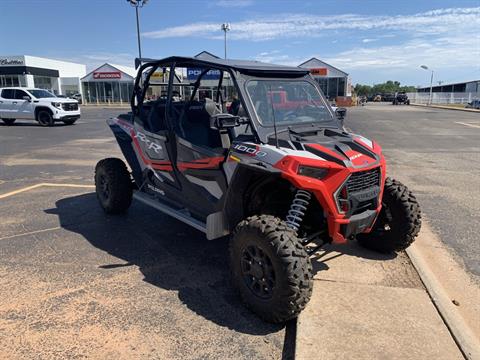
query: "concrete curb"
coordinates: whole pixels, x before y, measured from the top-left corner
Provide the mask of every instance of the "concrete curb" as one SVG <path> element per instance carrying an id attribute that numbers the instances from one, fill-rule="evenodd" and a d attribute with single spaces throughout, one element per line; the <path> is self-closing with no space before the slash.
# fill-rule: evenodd
<path id="1" fill-rule="evenodd" d="M 480 344 L 477 338 L 458 313 L 451 301 L 448 295 L 428 266 L 420 252 L 414 244 L 405 251 L 412 262 L 427 290 L 431 298 L 433 303 L 447 326 L 455 341 L 464 355 L 469 360 L 476 360 L 480 359 Z"/>
<path id="2" fill-rule="evenodd" d="M 464 108 L 457 108 L 445 106 L 430 105 L 420 104 L 411 103 L 410 105 L 415 106 L 417 106 L 431 108 L 443 109 L 452 110 L 462 111 L 476 113 L 480 113 L 480 110 Z"/>

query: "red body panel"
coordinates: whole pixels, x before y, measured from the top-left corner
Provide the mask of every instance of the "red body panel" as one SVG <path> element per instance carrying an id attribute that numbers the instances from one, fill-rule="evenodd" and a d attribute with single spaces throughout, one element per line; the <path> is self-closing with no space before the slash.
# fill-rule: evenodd
<path id="1" fill-rule="evenodd" d="M 348 224 L 350 220 L 342 213 L 338 211 L 336 201 L 334 197 L 335 192 L 344 184 L 350 174 L 360 171 L 366 171 L 381 166 L 381 182 L 379 200 L 379 205 L 376 210 L 378 215 L 381 209 L 381 202 L 386 175 L 386 162 L 381 152 L 381 148 L 377 144 L 373 144 L 373 151 L 380 156 L 380 162 L 353 150 L 348 153 L 350 160 L 354 166 L 364 166 L 357 168 L 348 168 L 340 165 L 334 162 L 307 158 L 290 155 L 285 157 L 273 166 L 282 170 L 282 176 L 296 187 L 302 189 L 312 192 L 326 213 L 329 235 L 332 239 L 334 243 L 345 243 L 347 240 L 342 234 L 340 230 L 341 225 Z M 321 180 L 297 174 L 299 165 L 330 169 L 328 174 Z M 311 146 L 331 155 L 340 158 L 337 154 L 330 150 L 317 144 L 312 144 Z M 369 232 L 372 229 L 366 229 L 365 232 Z"/>

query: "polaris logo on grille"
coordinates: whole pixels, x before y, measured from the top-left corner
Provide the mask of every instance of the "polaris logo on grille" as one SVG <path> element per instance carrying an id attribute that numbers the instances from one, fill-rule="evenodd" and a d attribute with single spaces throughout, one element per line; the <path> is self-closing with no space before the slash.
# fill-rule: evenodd
<path id="1" fill-rule="evenodd" d="M 353 160 L 358 158 L 362 156 L 362 154 L 355 154 L 357 155 L 352 155 L 354 156 L 350 157 L 350 160 Z"/>

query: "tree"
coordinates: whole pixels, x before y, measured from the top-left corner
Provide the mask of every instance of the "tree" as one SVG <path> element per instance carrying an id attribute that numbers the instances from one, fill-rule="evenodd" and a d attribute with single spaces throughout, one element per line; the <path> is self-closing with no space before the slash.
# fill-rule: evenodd
<path id="1" fill-rule="evenodd" d="M 416 90 L 414 86 L 401 86 L 401 82 L 397 81 L 388 80 L 388 81 L 379 84 L 375 84 L 372 86 L 368 85 L 356 84 L 354 88 L 355 93 L 359 96 L 370 96 L 380 94 L 402 92 L 400 91 L 411 92 L 415 92 Z"/>

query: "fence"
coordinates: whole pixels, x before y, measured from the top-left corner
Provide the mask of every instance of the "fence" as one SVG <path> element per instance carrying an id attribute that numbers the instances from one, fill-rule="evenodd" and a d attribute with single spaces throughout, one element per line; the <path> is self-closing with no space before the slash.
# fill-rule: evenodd
<path id="1" fill-rule="evenodd" d="M 432 104 L 465 104 L 470 102 L 476 99 L 480 99 L 480 92 L 471 92 L 467 93 L 461 92 L 452 92 L 448 93 L 432 92 Z M 428 104 L 430 96 L 429 92 L 423 92 L 419 93 L 409 93 L 407 94 L 409 98 L 412 103 Z"/>

